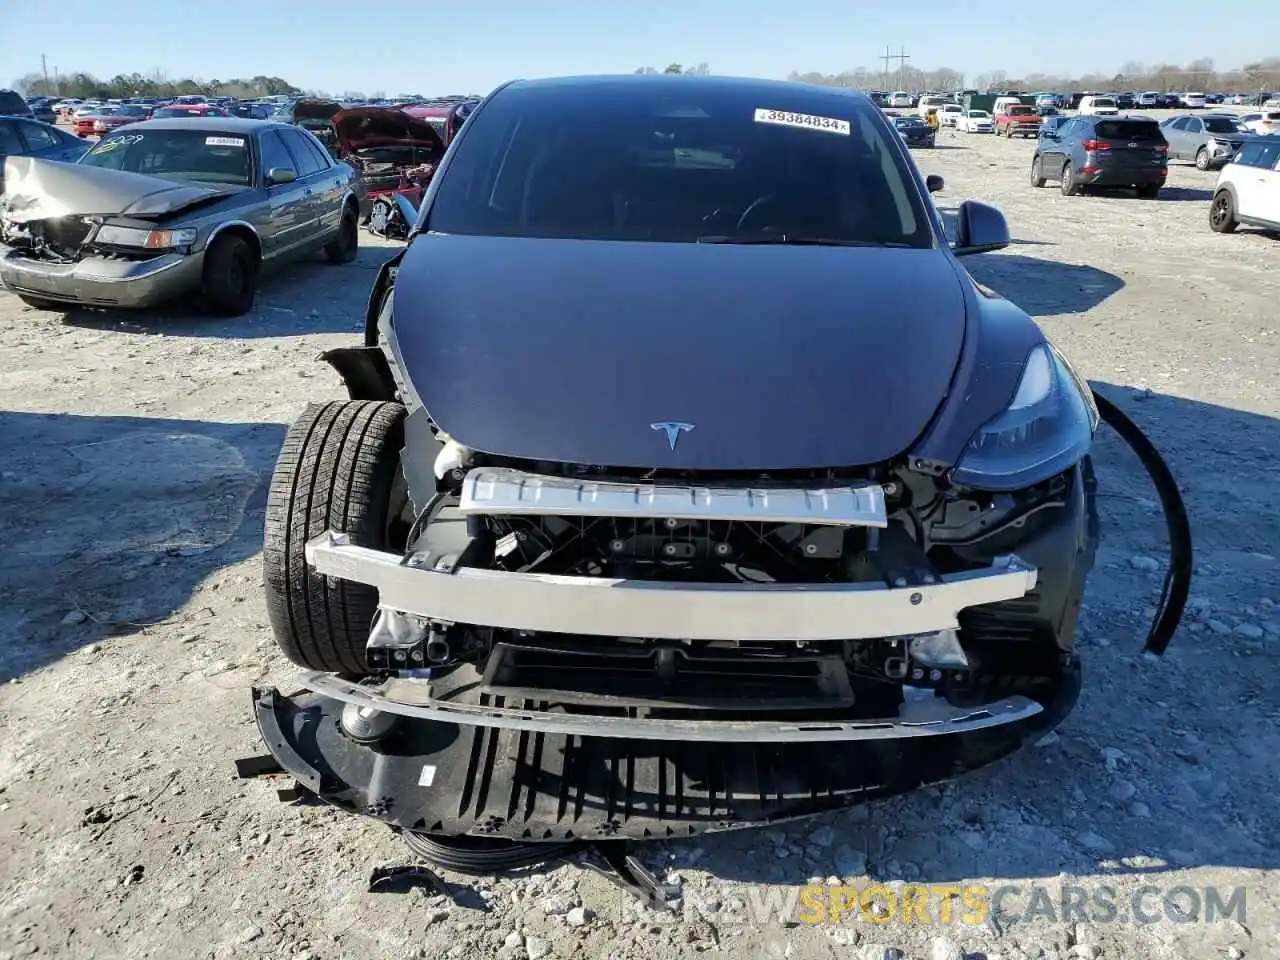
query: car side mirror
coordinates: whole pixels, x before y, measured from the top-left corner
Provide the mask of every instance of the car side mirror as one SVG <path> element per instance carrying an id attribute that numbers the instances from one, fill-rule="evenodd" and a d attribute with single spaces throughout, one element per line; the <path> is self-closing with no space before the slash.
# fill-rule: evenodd
<path id="1" fill-rule="evenodd" d="M 945 185 L 944 179 L 941 175 L 931 174 L 926 177 L 926 185 L 927 189 L 930 194 L 939 192 L 943 190 Z"/>
<path id="2" fill-rule="evenodd" d="M 952 251 L 958 256 L 962 256 L 994 251 L 1010 246 L 1010 236 L 1006 219 L 1000 211 L 993 207 L 976 201 L 966 201 L 960 204 L 957 213 L 956 239 Z"/>
<path id="3" fill-rule="evenodd" d="M 290 168 L 284 167 L 272 167 L 267 172 L 267 182 L 271 185 L 280 185 L 294 182 L 297 178 L 296 171 Z"/>

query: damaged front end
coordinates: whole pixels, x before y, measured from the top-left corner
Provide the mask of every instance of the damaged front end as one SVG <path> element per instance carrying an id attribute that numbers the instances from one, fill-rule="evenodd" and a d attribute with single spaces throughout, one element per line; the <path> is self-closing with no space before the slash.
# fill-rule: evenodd
<path id="1" fill-rule="evenodd" d="M 6 193 L 0 199 L 0 286 L 35 300 L 110 307 L 149 305 L 187 288 L 193 282 L 190 252 L 198 237 L 195 229 L 167 226 L 169 217 L 221 198 L 223 190 L 119 171 L 23 157 L 10 157 L 5 162 Z"/>
<path id="2" fill-rule="evenodd" d="M 306 559 L 318 575 L 376 586 L 380 607 L 368 638 L 363 679 L 311 670 L 294 697 L 261 690 L 254 698 L 263 736 L 282 767 L 323 800 L 410 831 L 529 840 L 672 837 L 803 816 L 944 780 L 999 759 L 1056 725 L 1074 705 L 1081 682 L 1073 632 L 1097 534 L 1088 459 L 1030 488 L 997 495 L 966 489 L 897 464 L 843 474 L 651 476 L 480 456 L 441 438 L 436 492 L 400 554 L 371 550 L 331 532 L 307 543 Z"/>

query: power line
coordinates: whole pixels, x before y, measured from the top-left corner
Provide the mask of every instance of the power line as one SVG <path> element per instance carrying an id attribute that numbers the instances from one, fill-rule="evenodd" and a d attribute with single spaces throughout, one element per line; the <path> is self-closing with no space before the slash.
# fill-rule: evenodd
<path id="1" fill-rule="evenodd" d="M 890 52 L 890 48 L 886 44 L 886 53 L 878 58 L 884 61 L 884 84 L 887 90 L 889 83 L 889 64 L 892 59 L 898 61 L 897 72 L 897 88 L 902 89 L 902 72 L 906 60 L 910 59 L 910 55 L 905 54 L 905 46 L 901 46 L 899 53 L 895 54 Z"/>

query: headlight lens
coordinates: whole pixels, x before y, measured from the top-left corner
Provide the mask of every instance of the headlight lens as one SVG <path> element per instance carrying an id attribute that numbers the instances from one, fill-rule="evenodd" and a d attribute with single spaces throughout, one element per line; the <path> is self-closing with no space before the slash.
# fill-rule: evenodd
<path id="1" fill-rule="evenodd" d="M 985 490 L 1002 491 L 1021 489 L 1047 479 L 1081 459 L 1089 450 L 1099 417 L 1089 386 L 1049 344 L 1041 344 L 1028 357 L 1016 393 L 1008 408 L 974 433 L 952 474 L 953 482 Z"/>
<path id="2" fill-rule="evenodd" d="M 104 244 L 154 250 L 165 250 L 189 246 L 195 242 L 198 233 L 193 227 L 173 230 L 151 230 L 111 225 L 102 225 L 93 242 Z"/>

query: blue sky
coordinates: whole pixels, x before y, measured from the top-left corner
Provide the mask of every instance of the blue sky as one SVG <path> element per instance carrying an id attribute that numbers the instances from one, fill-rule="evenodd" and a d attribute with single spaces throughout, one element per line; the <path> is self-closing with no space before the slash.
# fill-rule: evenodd
<path id="1" fill-rule="evenodd" d="M 1222 69 L 1280 53 L 1280 4 L 1275 0 L 1234 0 L 1227 30 L 1199 0 L 1167 0 L 1157 5 L 1132 2 L 1092 15 L 1056 4 L 1021 5 L 1002 15 L 995 8 L 936 1 L 858 4 L 843 0 L 492 0 L 464 3 L 328 0 L 276 3 L 265 0 L 215 0 L 186 4 L 148 0 L 57 0 L 49 5 L 12 0 L 0 20 L 0 86 L 39 68 L 41 53 L 62 72 L 83 70 L 102 77 L 159 68 L 171 77 L 226 78 L 259 74 L 276 75 L 305 88 L 394 93 L 486 92 L 504 79 L 576 73 L 629 72 L 639 66 L 707 62 L 714 73 L 784 78 L 792 70 L 832 73 L 858 66 L 876 67 L 886 45 L 904 44 L 914 67 L 952 66 L 970 75 L 1002 68 L 1011 75 L 1116 71 L 1126 61 L 1185 63 L 1207 55 Z M 1017 22 L 1016 44 L 1002 23 Z"/>

